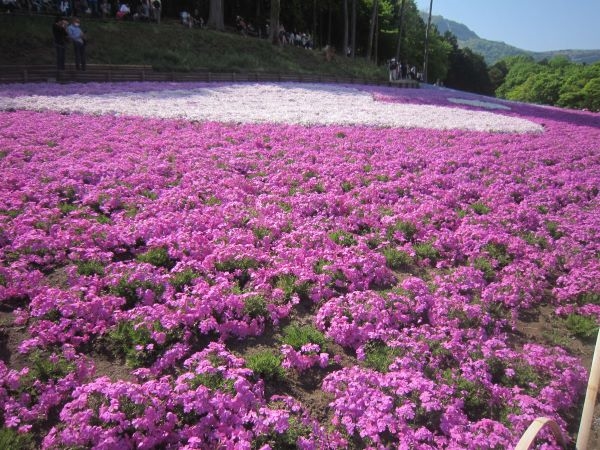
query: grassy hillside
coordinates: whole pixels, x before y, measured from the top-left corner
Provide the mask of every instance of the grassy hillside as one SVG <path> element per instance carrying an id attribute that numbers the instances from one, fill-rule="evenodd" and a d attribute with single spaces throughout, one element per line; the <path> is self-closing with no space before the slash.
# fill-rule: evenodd
<path id="1" fill-rule="evenodd" d="M 148 64 L 160 70 L 197 70 L 204 69 L 214 71 L 241 72 L 317 73 L 330 75 L 378 78 L 388 77 L 385 70 L 358 59 L 354 61 L 338 55 L 330 62 L 326 61 L 322 52 L 292 47 L 277 48 L 264 40 L 245 38 L 236 34 L 185 28 L 176 21 L 164 21 L 160 26 L 153 23 L 118 22 L 112 19 L 84 19 L 81 24 L 89 39 L 87 51 L 88 63 L 115 64 Z M 0 65 L 17 64 L 53 64 L 55 60 L 51 29 L 53 16 L 22 16 L 0 15 Z M 67 54 L 68 61 L 73 58 L 70 50 Z"/>

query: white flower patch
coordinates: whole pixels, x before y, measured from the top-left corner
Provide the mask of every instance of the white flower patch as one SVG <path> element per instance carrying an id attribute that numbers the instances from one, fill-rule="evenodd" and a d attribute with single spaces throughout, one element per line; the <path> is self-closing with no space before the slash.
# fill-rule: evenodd
<path id="1" fill-rule="evenodd" d="M 388 127 L 439 129 L 459 129 L 477 131 L 510 132 L 524 133 L 543 131 L 541 126 L 528 120 L 482 111 L 476 111 L 440 106 L 377 102 L 368 91 L 333 85 L 286 83 L 246 84 L 144 92 L 123 92 L 98 95 L 75 95 L 53 96 L 35 95 L 10 98 L 0 98 L 0 110 L 8 108 L 122 115 L 242 123 L 277 123 L 311 125 L 360 125 Z"/>
<path id="2" fill-rule="evenodd" d="M 509 110 L 512 109 L 505 105 L 500 104 L 496 103 L 477 100 L 460 98 L 448 98 L 447 100 L 452 103 L 458 104 L 462 104 L 471 106 L 484 108 L 488 109 Z"/>

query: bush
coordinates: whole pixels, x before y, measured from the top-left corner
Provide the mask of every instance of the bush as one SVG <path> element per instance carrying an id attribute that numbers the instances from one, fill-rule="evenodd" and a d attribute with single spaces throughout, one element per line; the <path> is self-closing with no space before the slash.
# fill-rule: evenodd
<path id="1" fill-rule="evenodd" d="M 262 295 L 254 295 L 244 299 L 244 314 L 252 318 L 264 317 L 268 317 L 267 303 L 265 299 Z"/>
<path id="2" fill-rule="evenodd" d="M 365 354 L 364 365 L 377 371 L 382 373 L 386 373 L 389 371 L 389 367 L 393 362 L 395 358 L 401 354 L 400 349 L 387 346 L 384 342 L 379 340 L 375 341 L 369 341 L 365 346 Z"/>
<path id="3" fill-rule="evenodd" d="M 296 324 L 287 325 L 283 330 L 283 336 L 281 340 L 282 343 L 289 345 L 298 351 L 303 346 L 310 343 L 320 345 L 322 349 L 326 342 L 325 336 L 318 330 L 314 326 L 310 325 L 301 326 Z"/>
<path id="4" fill-rule="evenodd" d="M 185 269 L 184 271 L 173 274 L 170 279 L 171 284 L 177 292 L 182 292 L 186 286 L 192 285 L 192 281 L 200 276 L 200 274 L 191 269 Z"/>
<path id="5" fill-rule="evenodd" d="M 383 254 L 386 260 L 386 266 L 393 270 L 405 270 L 411 267 L 413 261 L 411 256 L 406 252 L 397 249 L 393 247 L 387 247 L 383 249 Z"/>
<path id="6" fill-rule="evenodd" d="M 330 239 L 337 244 L 345 247 L 349 247 L 353 246 L 357 244 L 356 240 L 352 234 L 346 231 L 342 230 L 338 230 L 330 233 L 329 234 Z"/>
<path id="7" fill-rule="evenodd" d="M 281 355 L 276 354 L 271 350 L 264 350 L 249 354 L 246 360 L 246 366 L 250 369 L 257 375 L 266 380 L 271 380 L 273 381 L 285 379 L 285 372 L 281 364 L 282 360 Z"/>
<path id="8" fill-rule="evenodd" d="M 394 236 L 396 232 L 401 232 L 404 236 L 407 241 L 411 241 L 414 237 L 418 231 L 416 226 L 412 222 L 400 220 L 388 228 L 386 234 L 389 241 L 392 242 L 394 241 Z"/>
<path id="9" fill-rule="evenodd" d="M 33 438 L 31 434 L 26 434 L 20 433 L 13 429 L 9 428 L 0 428 L 0 449 L 13 450 L 34 450 L 36 447 Z"/>
<path id="10" fill-rule="evenodd" d="M 568 316 L 566 320 L 566 325 L 570 332 L 579 338 L 585 340 L 592 340 L 596 338 L 598 333 L 599 328 L 596 320 L 590 317 L 577 314 L 573 313 Z"/>
<path id="11" fill-rule="evenodd" d="M 157 267 L 164 267 L 169 269 L 174 266 L 174 262 L 170 258 L 166 249 L 162 247 L 158 247 L 150 249 L 144 253 L 138 255 L 137 260 L 140 262 L 147 263 L 153 265 Z"/>
<path id="12" fill-rule="evenodd" d="M 424 243 L 418 243 L 413 246 L 415 252 L 418 258 L 422 260 L 425 259 L 430 259 L 431 264 L 435 264 L 439 257 L 439 252 L 435 249 L 431 243 L 428 242 Z"/>
<path id="13" fill-rule="evenodd" d="M 77 268 L 77 274 L 84 276 L 90 276 L 97 275 L 101 277 L 104 276 L 104 266 L 102 262 L 94 260 L 90 260 L 88 261 L 80 261 L 76 262 Z"/>

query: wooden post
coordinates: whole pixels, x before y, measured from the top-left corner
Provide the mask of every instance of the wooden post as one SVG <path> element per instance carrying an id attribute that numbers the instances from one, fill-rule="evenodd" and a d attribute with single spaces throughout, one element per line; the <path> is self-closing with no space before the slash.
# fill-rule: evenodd
<path id="1" fill-rule="evenodd" d="M 600 330 L 599 330 L 594 353 L 586 394 L 580 425 L 577 438 L 576 446 L 578 450 L 587 450 L 587 446 L 591 429 L 595 404 L 600 380 Z"/>

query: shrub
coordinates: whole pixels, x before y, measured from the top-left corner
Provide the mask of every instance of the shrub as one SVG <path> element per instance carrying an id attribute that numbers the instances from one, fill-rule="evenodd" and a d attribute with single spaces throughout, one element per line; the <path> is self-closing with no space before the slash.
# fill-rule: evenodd
<path id="1" fill-rule="evenodd" d="M 356 240 L 352 234 L 346 231 L 342 230 L 337 230 L 329 233 L 329 238 L 337 244 L 345 247 L 349 247 L 353 246 L 357 244 Z"/>
<path id="2" fill-rule="evenodd" d="M 0 428 L 0 449 L 13 450 L 34 450 L 36 447 L 35 443 L 31 434 L 26 434 L 20 433 L 13 429 L 9 428 Z"/>
<path id="3" fill-rule="evenodd" d="M 276 354 L 271 350 L 268 349 L 255 352 L 248 355 L 246 359 L 246 366 L 250 369 L 257 375 L 266 380 L 271 380 L 273 381 L 285 379 L 285 372 L 281 364 L 282 360 L 281 355 Z"/>
<path id="4" fill-rule="evenodd" d="M 598 333 L 599 328 L 596 320 L 590 317 L 577 314 L 573 313 L 568 316 L 566 320 L 566 325 L 570 332 L 576 336 L 581 339 L 590 340 L 595 339 Z"/>
<path id="5" fill-rule="evenodd" d="M 199 277 L 200 275 L 199 273 L 191 269 L 186 269 L 181 272 L 177 272 L 171 276 L 170 281 L 171 284 L 177 292 L 182 292 L 186 286 L 191 285 L 193 280 Z"/>
<path id="6" fill-rule="evenodd" d="M 296 324 L 287 325 L 283 330 L 283 335 L 281 339 L 281 343 L 289 345 L 296 350 L 300 350 L 302 346 L 311 343 L 320 345 L 322 349 L 326 342 L 325 336 L 318 330 L 314 326 L 310 325 L 301 326 Z"/>
<path id="7" fill-rule="evenodd" d="M 267 303 L 265 299 L 262 295 L 254 295 L 244 299 L 244 314 L 249 316 L 251 318 L 268 317 Z"/>
<path id="8" fill-rule="evenodd" d="M 125 302 L 124 309 L 127 310 L 132 309 L 141 299 L 137 291 L 143 289 L 148 289 L 154 292 L 155 296 L 159 298 L 163 294 L 165 289 L 163 285 L 157 284 L 150 281 L 134 280 L 129 280 L 127 276 L 123 276 L 119 281 L 117 285 L 110 288 L 110 292 L 114 295 L 125 298 Z"/>
<path id="9" fill-rule="evenodd" d="M 386 266 L 393 270 L 404 270 L 408 269 L 412 265 L 413 261 L 411 256 L 407 252 L 399 250 L 393 247 L 387 247 L 383 249 L 383 254 L 386 260 Z"/>
<path id="10" fill-rule="evenodd" d="M 353 189 L 353 184 L 348 181 L 343 181 L 340 186 L 343 192 L 346 193 Z"/>
<path id="11" fill-rule="evenodd" d="M 491 208 L 482 202 L 476 202 L 470 205 L 470 206 L 473 211 L 478 215 L 483 215 L 488 214 L 491 210 Z"/>
<path id="12" fill-rule="evenodd" d="M 397 356 L 401 355 L 400 349 L 387 346 L 384 342 L 378 340 L 367 342 L 364 349 L 365 353 L 364 365 L 377 371 L 382 373 L 386 373 L 389 371 L 389 367 Z"/>
<path id="13" fill-rule="evenodd" d="M 440 256 L 438 250 L 434 248 L 430 242 L 426 242 L 424 243 L 418 243 L 413 245 L 414 250 L 418 258 L 422 260 L 425 259 L 429 259 L 432 264 L 435 264 L 439 257 Z"/>
<path id="14" fill-rule="evenodd" d="M 80 261 L 76 262 L 77 268 L 77 274 L 84 276 L 94 276 L 92 275 L 104 276 L 104 266 L 102 262 L 94 260 L 90 260 L 86 261 Z"/>
<path id="15" fill-rule="evenodd" d="M 255 268 L 259 267 L 259 262 L 252 258 L 245 256 L 241 258 L 233 258 L 218 262 L 215 263 L 215 270 L 222 272 L 233 272 L 237 270 L 246 270 Z"/>
<path id="16" fill-rule="evenodd" d="M 157 267 L 164 267 L 169 269 L 174 266 L 174 262 L 170 258 L 167 250 L 163 247 L 159 247 L 155 248 L 152 248 L 142 254 L 138 255 L 137 260 L 140 262 L 147 263 L 153 265 Z"/>
<path id="17" fill-rule="evenodd" d="M 221 373 L 217 372 L 218 373 L 204 373 L 198 374 L 190 380 L 189 384 L 195 391 L 200 385 L 204 386 L 213 391 L 219 391 L 235 395 L 236 391 L 234 385 L 235 380 L 224 378 Z"/>
<path id="18" fill-rule="evenodd" d="M 479 257 L 474 260 L 473 265 L 474 268 L 480 270 L 483 274 L 485 280 L 489 282 L 494 281 L 496 273 L 491 262 L 487 258 L 483 257 Z"/>
<path id="19" fill-rule="evenodd" d="M 386 235 L 389 241 L 394 242 L 394 236 L 396 232 L 401 232 L 404 236 L 407 241 L 411 241 L 414 237 L 418 231 L 416 226 L 414 223 L 407 221 L 399 220 L 387 229 Z"/>
<path id="20" fill-rule="evenodd" d="M 137 325 L 130 321 L 121 321 L 101 339 L 106 348 L 104 349 L 114 356 L 120 358 L 124 358 L 127 365 L 133 368 L 137 368 L 150 365 L 155 361 L 166 346 L 177 339 L 177 331 L 166 331 L 158 321 L 153 324 L 153 330 L 148 329 L 145 325 Z M 158 344 L 152 337 L 152 331 L 158 331 L 166 333 L 166 341 L 162 344 Z"/>

